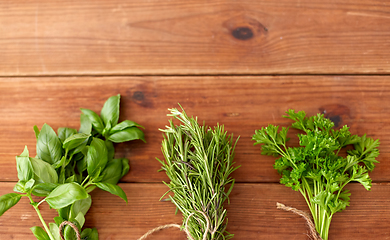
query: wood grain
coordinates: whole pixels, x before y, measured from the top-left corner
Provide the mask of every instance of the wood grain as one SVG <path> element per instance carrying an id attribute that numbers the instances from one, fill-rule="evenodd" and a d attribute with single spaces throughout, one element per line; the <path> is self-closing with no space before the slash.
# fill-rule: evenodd
<path id="1" fill-rule="evenodd" d="M 124 1 L 118 0 L 56 1 L 26 0 L 18 1 L 6 0 L 0 2 L 0 76 L 63 75 L 108 75 L 217 74 L 386 74 L 390 72 L 389 56 L 390 52 L 389 32 L 390 28 L 390 6 L 386 0 L 329 0 L 325 1 L 319 0 L 304 1 L 298 0 L 244 0 L 240 1 L 228 0 L 209 1 L 203 0 L 144 1 L 140 0 Z"/>
<path id="2" fill-rule="evenodd" d="M 228 207 L 228 216 L 229 220 L 228 231 L 234 233 L 237 240 L 252 239 L 266 239 L 270 240 L 285 239 L 303 240 L 307 238 L 307 230 L 303 219 L 293 214 L 276 209 L 276 202 L 281 202 L 300 209 L 309 211 L 299 193 L 279 184 L 236 184 L 230 199 L 231 203 Z M 181 223 L 181 214 L 174 215 L 175 209 L 171 202 L 159 202 L 158 200 L 167 189 L 163 184 L 142 184 L 127 183 L 120 185 L 128 195 L 129 202 L 127 206 L 122 200 L 105 192 L 97 190 L 92 193 L 93 204 L 86 217 L 86 227 L 97 227 L 101 239 L 130 240 L 137 239 L 150 229 L 160 225 L 171 223 Z M 390 184 L 374 184 L 371 192 L 366 192 L 362 186 L 352 184 L 347 187 L 351 190 L 351 206 L 343 212 L 335 214 L 331 224 L 330 239 L 358 240 L 375 239 L 388 239 L 390 235 L 389 227 L 390 219 L 390 208 L 387 201 L 390 197 Z M 24 199 L 3 215 L 0 219 L 0 240 L 17 239 L 34 240 L 33 236 L 28 228 L 40 224 L 34 210 Z M 157 233 L 148 238 L 149 240 L 166 239 L 176 240 L 185 239 L 185 235 L 177 229 L 168 229 Z M 42 214 L 49 223 L 56 213 L 45 206 L 42 210 Z M 12 191 L 13 183 L 0 183 L 0 195 Z"/>
<path id="3" fill-rule="evenodd" d="M 340 126 L 347 124 L 351 129 L 351 133 L 360 135 L 367 133 L 369 137 L 381 140 L 379 163 L 371 175 L 375 182 L 390 181 L 390 162 L 386 160 L 390 157 L 390 121 L 389 117 L 390 111 L 390 77 L 386 76 L 325 76 L 266 76 L 262 77 L 124 77 L 24 78 L 0 79 L 0 181 L 17 181 L 15 157 L 21 153 L 25 145 L 29 146 L 30 153 L 34 157 L 36 140 L 32 127 L 36 125 L 40 127 L 46 122 L 55 129 L 65 126 L 79 128 L 80 107 L 87 108 L 99 112 L 105 100 L 112 95 L 121 93 L 121 120 L 130 119 L 144 125 L 147 144 L 137 141 L 117 145 L 117 156 L 130 158 L 131 172 L 121 180 L 127 182 L 160 182 L 167 179 L 163 172 L 156 172 L 161 167 L 155 157 L 162 158 L 160 148 L 163 134 L 157 129 L 162 128 L 168 123 L 168 108 L 178 107 L 177 103 L 181 104 L 189 115 L 198 116 L 200 122 L 204 121 L 211 126 L 217 123 L 225 124 L 225 128 L 228 132 L 240 137 L 236 150 L 235 162 L 242 167 L 232 174 L 238 182 L 279 182 L 279 176 L 273 168 L 274 158 L 260 155 L 260 146 L 253 146 L 252 136 L 255 130 L 270 124 L 287 125 L 291 122 L 281 117 L 287 109 L 305 110 L 310 115 L 323 112 Z M 291 137 L 298 132 L 291 132 Z"/>

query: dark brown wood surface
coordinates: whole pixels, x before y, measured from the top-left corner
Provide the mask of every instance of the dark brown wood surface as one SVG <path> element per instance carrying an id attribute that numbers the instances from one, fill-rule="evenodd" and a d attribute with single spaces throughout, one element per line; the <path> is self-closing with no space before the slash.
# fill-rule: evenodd
<path id="1" fill-rule="evenodd" d="M 130 158 L 131 170 L 120 182 L 129 199 L 129 204 L 114 196 L 99 190 L 93 192 L 93 205 L 86 217 L 86 227 L 98 227 L 100 239 L 137 239 L 150 229 L 168 223 L 181 223 L 182 219 L 171 202 L 159 202 L 159 198 L 168 190 L 161 182 L 168 180 L 156 158 L 162 158 L 161 149 L 162 134 L 159 130 L 168 123 L 168 108 L 177 108 L 179 102 L 188 113 L 209 125 L 223 124 L 228 132 L 240 137 L 237 145 L 235 160 L 240 167 L 233 175 L 237 182 L 231 196 L 231 204 L 227 207 L 229 222 L 228 231 L 234 233 L 237 240 L 256 239 L 278 240 L 291 239 L 308 239 L 304 220 L 297 216 L 276 209 L 276 201 L 308 211 L 301 194 L 279 184 L 279 176 L 273 168 L 274 157 L 260 155 L 260 146 L 253 146 L 252 136 L 255 130 L 270 124 L 287 126 L 290 121 L 281 117 L 288 108 L 305 111 L 310 115 L 322 113 L 334 121 L 337 127 L 347 124 L 354 134 L 364 135 L 381 140 L 379 162 L 371 175 L 374 183 L 370 193 L 357 183 L 348 186 L 352 193 L 351 206 L 345 211 L 335 215 L 331 225 L 330 240 L 345 240 L 390 239 L 390 144 L 390 4 L 384 0 L 293 0 L 226 0 L 214 1 L 192 0 L 149 1 L 139 0 L 56 1 L 26 0 L 16 1 L 0 1 L 0 196 L 10 192 L 17 181 L 15 156 L 20 154 L 26 144 L 33 157 L 36 143 L 33 126 L 41 127 L 45 122 L 54 128 L 63 127 L 79 128 L 80 107 L 99 111 L 107 97 L 121 93 L 121 120 L 130 119 L 144 126 L 147 143 L 139 141 L 116 145 L 117 156 Z M 26 199 L 22 199 L 20 203 L 0 217 L 0 240 L 35 239 L 29 228 L 41 223 Z M 150 240 L 186 239 L 185 234 L 176 229 L 166 229 L 149 237 Z M 42 214 L 49 223 L 56 213 L 43 203 Z M 291 131 L 290 138 L 298 132 Z"/>
<path id="2" fill-rule="evenodd" d="M 247 74 L 366 73 L 389 73 L 390 35 L 390 7 L 387 0 L 277 0 L 221 0 L 217 1 L 195 0 L 150 1 L 138 0 L 127 1 L 115 0 L 60 1 L 24 0 L 3 0 L 0 4 L 0 75 L 12 76 L 29 75 L 59 75 L 154 74 Z"/>

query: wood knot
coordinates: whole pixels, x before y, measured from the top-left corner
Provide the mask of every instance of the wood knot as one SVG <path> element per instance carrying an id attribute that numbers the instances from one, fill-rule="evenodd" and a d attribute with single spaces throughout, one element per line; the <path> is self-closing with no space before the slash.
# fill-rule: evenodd
<path id="1" fill-rule="evenodd" d="M 253 31 L 250 28 L 246 27 L 238 27 L 232 31 L 232 35 L 237 39 L 242 40 L 247 40 L 252 38 L 254 34 L 253 35 Z"/>
<path id="2" fill-rule="evenodd" d="M 349 121 L 346 119 L 350 118 L 350 110 L 347 106 L 339 104 L 328 104 L 330 105 L 325 105 L 320 107 L 319 110 L 325 117 L 329 119 L 334 123 L 335 127 L 338 127 L 347 124 L 346 122 Z"/>
<path id="3" fill-rule="evenodd" d="M 146 85 L 140 85 L 136 87 L 138 88 L 135 92 L 133 89 L 129 89 L 127 92 L 129 93 L 126 95 L 132 96 L 131 98 L 133 102 L 140 106 L 147 108 L 152 108 L 154 107 L 154 103 L 153 101 L 156 96 L 153 93 L 153 89 L 151 89 Z"/>
<path id="4" fill-rule="evenodd" d="M 144 100 L 144 95 L 142 91 L 137 91 L 133 94 L 132 98 L 137 101 L 141 101 Z"/>
<path id="5" fill-rule="evenodd" d="M 266 36 L 268 29 L 261 23 L 253 17 L 242 15 L 231 18 L 227 20 L 223 23 L 223 27 L 226 28 L 233 38 L 236 40 L 244 41 L 248 43 L 253 41 L 257 42 L 262 40 Z"/>

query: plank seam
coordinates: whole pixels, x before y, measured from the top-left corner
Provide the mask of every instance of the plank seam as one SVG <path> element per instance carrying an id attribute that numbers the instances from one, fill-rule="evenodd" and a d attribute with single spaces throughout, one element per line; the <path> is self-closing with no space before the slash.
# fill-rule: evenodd
<path id="1" fill-rule="evenodd" d="M 300 73 L 296 74 L 288 73 L 284 74 L 278 73 L 256 74 L 227 74 L 222 73 L 218 74 L 100 74 L 102 75 L 96 74 L 68 74 L 38 75 L 40 74 L 34 75 L 0 75 L 0 79 L 3 78 L 38 78 L 36 77 L 44 78 L 59 77 L 57 78 L 66 77 L 252 77 L 257 76 L 261 77 L 284 76 L 291 76 L 295 77 L 304 76 L 368 76 L 366 77 L 373 76 L 386 76 L 386 77 L 390 76 L 390 73 L 386 74 L 382 73 Z"/>

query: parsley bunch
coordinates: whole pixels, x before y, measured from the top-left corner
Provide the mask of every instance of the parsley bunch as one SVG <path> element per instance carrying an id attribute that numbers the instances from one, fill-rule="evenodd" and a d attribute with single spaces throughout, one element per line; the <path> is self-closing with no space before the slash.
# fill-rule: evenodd
<path id="1" fill-rule="evenodd" d="M 165 183 L 170 189 L 167 193 L 171 191 L 175 194 L 169 198 L 183 214 L 183 224 L 190 234 L 195 240 L 202 239 L 214 240 L 221 239 L 229 239 L 234 236 L 226 231 L 227 222 L 226 215 L 226 210 L 223 206 L 234 186 L 234 180 L 229 175 L 239 167 L 233 167 L 233 160 L 235 144 L 233 141 L 233 136 L 224 131 L 224 127 L 218 125 L 212 129 L 211 127 L 201 126 L 197 123 L 197 118 L 188 117 L 185 112 L 181 112 L 176 109 L 170 109 L 172 117 L 179 120 L 182 124 L 178 126 L 174 125 L 172 120 L 169 121 L 170 125 L 164 130 L 161 130 L 165 133 L 162 145 L 162 151 L 166 161 L 158 160 L 162 164 L 162 168 L 170 179 L 170 183 Z M 230 184 L 229 190 L 225 191 L 225 187 Z"/>
<path id="2" fill-rule="evenodd" d="M 120 95 L 108 98 L 101 111 L 100 116 L 91 110 L 83 108 L 80 120 L 80 130 L 69 128 L 59 128 L 57 134 L 49 125 L 44 124 L 40 131 L 36 125 L 34 128 L 37 140 L 36 149 L 37 157 L 30 157 L 27 145 L 21 155 L 16 157 L 17 168 L 19 181 L 14 188 L 15 193 L 10 193 L 0 197 L 0 216 L 6 211 L 19 202 L 22 197 L 28 197 L 38 216 L 45 230 L 37 226 L 30 228 L 38 240 L 60 240 L 59 225 L 65 221 L 69 221 L 76 225 L 80 231 L 85 222 L 85 215 L 91 206 L 92 200 L 89 193 L 97 187 L 120 197 L 127 202 L 126 193 L 116 184 L 129 170 L 129 162 L 127 158 L 114 159 L 115 151 L 113 143 L 123 142 L 138 139 L 144 140 L 144 133 L 139 129 L 140 125 L 128 120 L 118 123 Z M 58 211 L 59 216 L 55 217 L 53 223 L 45 224 L 38 206 L 44 202 L 48 203 L 50 207 Z M 81 239 L 98 240 L 98 234 L 96 229 L 87 228 L 82 231 Z M 65 240 L 76 240 L 76 235 L 70 226 L 65 226 L 64 235 Z M 33 196 L 44 197 L 38 203 L 33 200 Z"/>
<path id="3" fill-rule="evenodd" d="M 368 172 L 373 170 L 377 161 L 379 141 L 364 136 L 351 135 L 348 127 L 344 126 L 338 130 L 333 129 L 334 123 L 320 114 L 307 118 L 304 111 L 296 112 L 290 109 L 284 117 L 293 120 L 292 127 L 304 131 L 298 135 L 300 147 L 286 147 L 288 128 L 283 127 L 280 131 L 278 126 L 271 125 L 267 127 L 256 130 L 252 140 L 256 141 L 255 145 L 262 144 L 262 154 L 281 157 L 275 161 L 274 167 L 282 176 L 279 182 L 303 194 L 311 212 L 317 231 L 323 240 L 327 240 L 332 217 L 334 213 L 342 211 L 349 205 L 350 195 L 349 190 L 343 189 L 347 184 L 354 181 L 362 184 L 367 191 L 371 189 L 371 181 Z M 339 150 L 351 144 L 354 148 L 347 151 L 346 156 L 341 155 Z"/>

